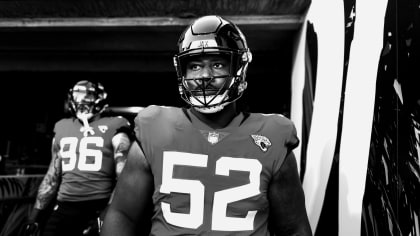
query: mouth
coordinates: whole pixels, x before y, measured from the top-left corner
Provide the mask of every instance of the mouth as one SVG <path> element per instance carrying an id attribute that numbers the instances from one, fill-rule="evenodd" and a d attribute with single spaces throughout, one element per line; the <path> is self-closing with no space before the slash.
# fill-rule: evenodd
<path id="1" fill-rule="evenodd" d="M 190 100 L 192 104 L 193 105 L 201 107 L 205 107 L 217 105 L 228 99 L 228 96 L 226 95 L 221 95 L 217 94 L 215 95 L 196 96 L 192 96 Z"/>
<path id="2" fill-rule="evenodd" d="M 214 104 L 215 101 L 218 96 L 212 95 L 207 95 L 203 96 L 197 95 L 196 96 L 192 96 L 191 100 L 193 104 L 193 105 L 204 106 L 208 106 Z"/>

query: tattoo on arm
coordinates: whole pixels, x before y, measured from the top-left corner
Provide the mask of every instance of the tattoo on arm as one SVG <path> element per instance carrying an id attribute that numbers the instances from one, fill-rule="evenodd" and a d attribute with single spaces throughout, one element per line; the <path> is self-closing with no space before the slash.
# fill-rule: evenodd
<path id="1" fill-rule="evenodd" d="M 53 151 L 52 159 L 47 173 L 42 181 L 38 190 L 38 193 L 35 204 L 35 208 L 40 209 L 45 209 L 53 199 L 57 193 L 58 187 L 61 181 L 61 159 L 57 152 Z"/>

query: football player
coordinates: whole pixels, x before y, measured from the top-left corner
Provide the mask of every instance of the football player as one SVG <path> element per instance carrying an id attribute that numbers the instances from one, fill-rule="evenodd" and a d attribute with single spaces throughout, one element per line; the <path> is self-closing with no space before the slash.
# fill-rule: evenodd
<path id="1" fill-rule="evenodd" d="M 38 224 L 49 204 L 56 204 L 44 227 L 43 235 L 55 235 L 59 236 L 68 235 L 74 236 L 83 235 L 83 231 L 87 229 L 89 222 L 95 221 L 99 215 L 108 205 L 117 179 L 125 164 L 128 150 L 130 145 L 130 125 L 127 119 L 120 117 L 106 117 L 102 113 L 107 106 L 107 94 L 100 83 L 83 80 L 75 84 L 70 90 L 68 96 L 69 107 L 74 117 L 59 120 L 55 125 L 54 130 L 55 134 L 52 144 L 52 159 L 48 170 L 39 188 L 33 211 L 30 217 L 30 222 L 27 226 L 27 233 L 37 232 Z"/>
<path id="2" fill-rule="evenodd" d="M 272 114 L 247 113 L 240 111 L 236 103 L 247 87 L 246 74 L 252 55 L 243 34 L 237 26 L 228 20 L 221 17 L 212 15 L 196 19 L 181 35 L 179 41 L 179 53 L 173 58 L 177 73 L 180 95 L 189 104 L 189 108 L 150 106 L 139 112 L 135 120 L 136 141 L 132 145 L 128 154 L 128 162 L 117 184 L 114 200 L 110 206 L 104 221 L 103 236 L 124 235 L 136 235 L 150 226 L 150 235 L 269 235 L 273 233 L 277 235 L 312 235 L 305 207 L 304 196 L 299 177 L 293 150 L 299 143 L 293 123 L 282 115 Z M 147 211 L 150 203 L 153 207 L 152 212 Z"/>

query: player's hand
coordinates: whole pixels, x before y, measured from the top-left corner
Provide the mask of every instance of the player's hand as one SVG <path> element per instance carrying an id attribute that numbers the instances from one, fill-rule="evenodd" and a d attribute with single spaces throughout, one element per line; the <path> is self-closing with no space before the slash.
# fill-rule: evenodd
<path id="1" fill-rule="evenodd" d="M 25 226 L 24 224 L 24 228 L 25 236 L 36 236 L 40 234 L 40 226 L 44 224 L 46 219 L 45 211 L 43 210 L 38 209 L 34 208 L 31 213 L 27 220 Z"/>
<path id="2" fill-rule="evenodd" d="M 83 236 L 99 236 L 100 234 L 104 219 L 108 206 L 104 209 L 105 210 L 99 211 L 97 213 L 98 216 L 94 219 L 93 219 L 89 222 L 89 226 L 83 231 Z"/>
<path id="3" fill-rule="evenodd" d="M 25 225 L 25 236 L 36 236 L 38 234 L 39 230 L 39 224 L 36 222 L 30 222 Z"/>

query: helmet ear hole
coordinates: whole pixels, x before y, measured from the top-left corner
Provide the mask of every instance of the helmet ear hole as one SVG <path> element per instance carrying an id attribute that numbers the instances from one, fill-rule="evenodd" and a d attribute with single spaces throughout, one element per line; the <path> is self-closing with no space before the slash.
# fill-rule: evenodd
<path id="1" fill-rule="evenodd" d="M 247 87 L 247 83 L 246 81 L 242 81 L 238 86 L 238 94 L 242 94 L 246 89 Z"/>
<path id="2" fill-rule="evenodd" d="M 250 63 L 252 60 L 252 53 L 250 51 L 246 51 L 248 52 L 244 52 L 242 55 L 242 59 L 241 57 L 243 63 Z"/>

